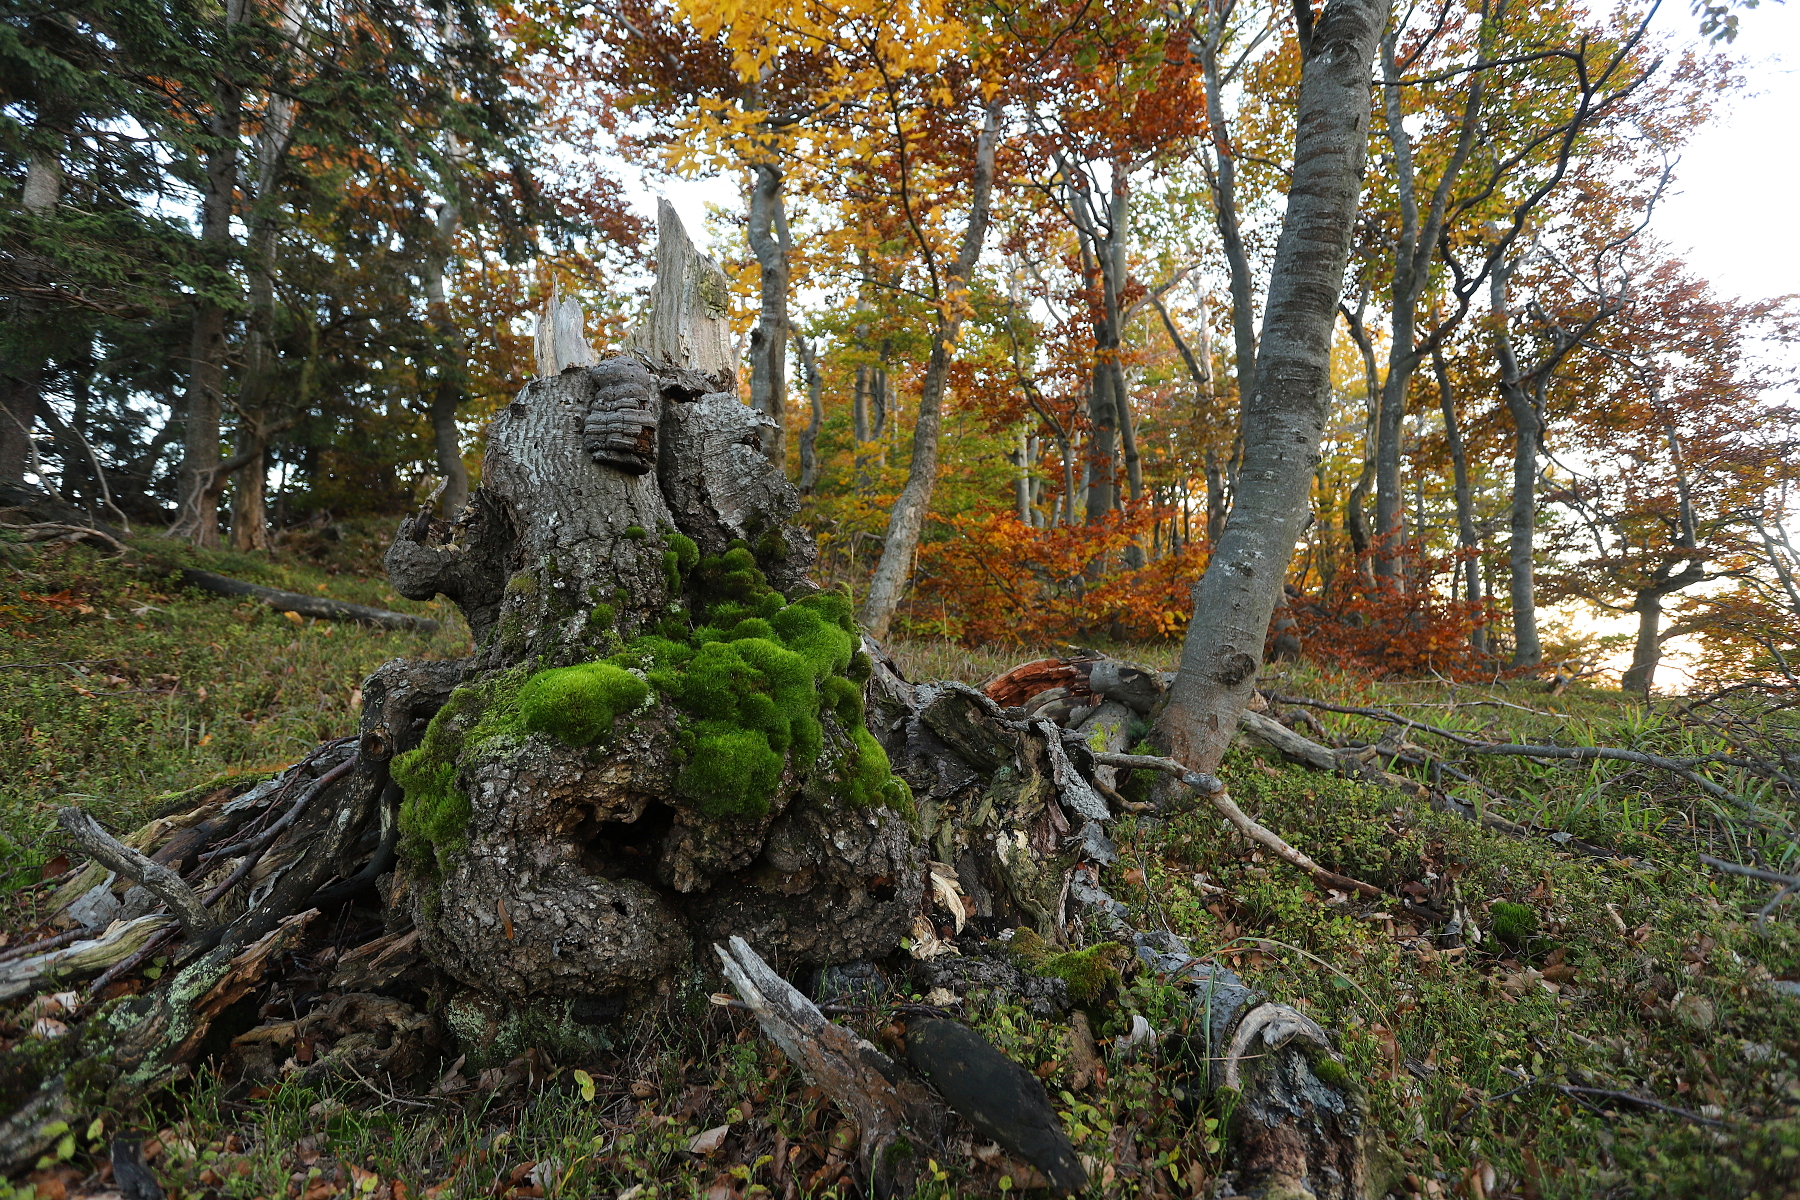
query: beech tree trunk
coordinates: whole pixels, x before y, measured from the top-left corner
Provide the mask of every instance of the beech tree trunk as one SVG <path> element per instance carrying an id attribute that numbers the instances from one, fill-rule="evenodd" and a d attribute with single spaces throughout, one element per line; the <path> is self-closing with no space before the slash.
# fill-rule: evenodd
<path id="1" fill-rule="evenodd" d="M 884 639 L 908 581 L 936 479 L 942 405 L 952 352 L 963 322 L 964 293 L 983 246 L 990 215 L 991 191 L 999 129 L 999 108 L 989 108 L 977 139 L 969 216 L 957 259 L 948 269 L 917 413 L 907 480 L 891 513 L 883 547 L 859 619 L 876 640 Z"/>
<path id="2" fill-rule="evenodd" d="M 788 302 L 789 280 L 788 256 L 790 247 L 782 195 L 783 172 L 776 165 L 764 163 L 751 168 L 753 180 L 747 234 L 760 269 L 760 312 L 750 335 L 750 406 L 774 423 L 765 448 L 771 460 L 781 467 L 785 465 L 786 356 L 789 333 Z"/>
<path id="3" fill-rule="evenodd" d="M 1542 660 L 1542 649 L 1537 627 L 1535 604 L 1535 570 L 1533 555 L 1538 441 L 1541 435 L 1541 423 L 1516 357 L 1511 337 L 1507 289 L 1510 271 L 1504 264 L 1496 264 L 1490 283 L 1495 351 L 1500 373 L 1500 390 L 1514 427 L 1513 475 L 1509 517 L 1509 583 L 1514 645 L 1510 666 L 1514 669 L 1536 667 Z"/>
<path id="4" fill-rule="evenodd" d="M 1370 125 L 1369 71 L 1389 12 L 1385 0 L 1330 0 L 1307 40 L 1300 92 L 1293 178 L 1272 274 L 1253 391 L 1244 401 L 1244 462 L 1228 524 L 1195 591 L 1195 608 L 1172 693 L 1155 730 L 1175 758 L 1204 773 L 1216 769 L 1250 697 L 1271 619 L 1307 509 L 1311 482 L 1324 427 L 1330 383 L 1330 346 L 1357 209 Z"/>

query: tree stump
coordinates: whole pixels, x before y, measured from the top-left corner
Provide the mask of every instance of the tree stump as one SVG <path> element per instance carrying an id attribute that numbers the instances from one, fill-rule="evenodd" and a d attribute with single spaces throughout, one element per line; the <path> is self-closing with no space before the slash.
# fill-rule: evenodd
<path id="1" fill-rule="evenodd" d="M 888 953 L 906 932 L 925 882 L 910 793 L 864 725 L 864 687 L 871 673 L 844 593 L 820 592 L 807 576 L 816 554 L 807 532 L 791 522 L 799 496 L 759 446 L 772 423 L 738 401 L 722 307 L 724 275 L 689 243 L 672 210 L 663 206 L 651 311 L 632 352 L 532 381 L 489 427 L 482 483 L 453 522 L 408 517 L 386 560 L 395 587 L 414 599 L 446 594 L 465 611 L 477 645 L 449 696 L 430 695 L 393 662 L 368 681 L 364 740 L 386 746 L 405 797 L 399 811 L 401 885 L 429 956 L 491 1012 L 534 1006 L 636 1005 L 670 989 L 705 944 L 739 934 L 786 970 Z"/>

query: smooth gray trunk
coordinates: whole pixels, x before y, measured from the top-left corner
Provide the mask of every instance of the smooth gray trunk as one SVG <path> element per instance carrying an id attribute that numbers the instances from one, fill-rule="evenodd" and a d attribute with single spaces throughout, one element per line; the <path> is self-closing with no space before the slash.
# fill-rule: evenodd
<path id="1" fill-rule="evenodd" d="M 1654 676 L 1659 663 L 1661 646 L 1660 623 L 1662 614 L 1661 593 L 1653 589 L 1647 589 L 1637 593 L 1633 609 L 1638 615 L 1638 628 L 1635 640 L 1631 665 L 1622 675 L 1621 685 L 1624 692 L 1648 696 L 1653 686 Z"/>
<path id="2" fill-rule="evenodd" d="M 1478 604 L 1483 600 L 1481 565 L 1478 554 L 1479 541 L 1475 523 L 1466 449 L 1456 411 L 1454 390 L 1441 349 L 1434 348 L 1432 358 L 1453 474 L 1455 510 L 1459 551 L 1465 556 L 1457 563 L 1457 576 L 1463 580 L 1464 600 Z M 1472 633 L 1471 642 L 1479 651 L 1486 648 L 1486 628 L 1479 626 Z"/>
<path id="3" fill-rule="evenodd" d="M 781 169 L 769 163 L 754 165 L 747 231 L 748 240 L 760 269 L 760 306 L 758 320 L 750 334 L 750 407 L 770 418 L 775 425 L 762 449 L 778 467 L 785 463 L 786 426 L 785 417 L 787 344 L 788 340 L 789 242 L 783 205 Z"/>
<path id="4" fill-rule="evenodd" d="M 811 340 L 801 336 L 794 339 L 800 359 L 809 401 L 810 419 L 799 439 L 800 476 L 798 488 L 802 495 L 810 494 L 817 484 L 818 472 L 816 444 L 823 420 L 822 378 Z"/>
<path id="5" fill-rule="evenodd" d="M 908 580 L 935 484 L 942 405 L 951 352 L 962 325 L 961 299 L 980 254 L 989 221 L 994 164 L 999 133 L 999 110 L 997 106 L 988 109 L 976 146 L 969 216 L 957 259 L 947 273 L 944 303 L 932 339 L 932 349 L 922 385 L 907 480 L 892 510 L 882 553 L 858 618 L 876 640 L 884 640 Z"/>
<path id="6" fill-rule="evenodd" d="M 1243 403 L 1244 452 L 1238 490 L 1226 529 L 1195 592 L 1195 607 L 1176 680 L 1155 732 L 1175 757 L 1197 770 L 1211 772 L 1220 762 L 1251 696 L 1273 610 L 1281 596 L 1287 567 L 1308 513 L 1312 475 L 1324 429 L 1330 391 L 1330 347 L 1359 200 L 1370 127 L 1369 71 L 1389 12 L 1385 0 L 1330 0 L 1311 34 L 1300 87 L 1292 183 L 1270 281 L 1254 390 Z"/>
<path id="7" fill-rule="evenodd" d="M 428 408 L 437 468 L 444 481 L 439 508 L 445 519 L 454 520 L 468 502 L 470 488 L 469 474 L 463 458 L 457 415 L 466 393 L 463 366 L 466 356 L 466 341 L 449 313 L 447 275 L 455 238 L 461 227 L 461 211 L 454 199 L 446 198 L 436 221 L 438 240 L 426 262 L 425 287 L 429 318 L 443 351 Z"/>
<path id="8" fill-rule="evenodd" d="M 1235 353 L 1234 376 L 1237 384 L 1240 407 L 1240 431 L 1244 420 L 1243 408 L 1254 389 L 1257 352 L 1253 281 L 1240 227 L 1235 182 L 1235 160 L 1224 112 L 1218 60 L 1219 41 L 1223 36 L 1222 26 L 1202 47 L 1202 64 L 1209 112 L 1215 115 L 1211 122 L 1213 169 L 1209 172 L 1214 198 L 1215 219 L 1227 265 Z"/>
<path id="9" fill-rule="evenodd" d="M 1510 503 L 1508 557 L 1514 648 L 1510 666 L 1515 669 L 1536 667 L 1543 658 L 1535 611 L 1535 570 L 1533 558 L 1538 441 L 1541 435 L 1541 422 L 1521 373 L 1511 338 L 1507 291 L 1510 269 L 1498 264 L 1489 283 L 1496 357 L 1500 370 L 1500 391 L 1514 427 L 1513 479 Z"/>
<path id="10" fill-rule="evenodd" d="M 1474 146 L 1484 92 L 1485 75 L 1477 70 L 1469 77 L 1457 141 L 1421 217 L 1411 139 L 1403 124 L 1401 69 L 1397 59 L 1398 29 L 1387 34 L 1382 44 L 1386 133 L 1393 155 L 1401 222 L 1395 249 L 1390 304 L 1391 329 L 1388 370 L 1381 389 L 1376 460 L 1376 503 L 1374 533 L 1377 544 L 1376 574 L 1383 579 L 1398 580 L 1404 572 L 1403 496 L 1400 475 L 1408 387 L 1424 353 L 1417 345 L 1417 309 L 1431 276 L 1431 267 L 1453 187 Z"/>

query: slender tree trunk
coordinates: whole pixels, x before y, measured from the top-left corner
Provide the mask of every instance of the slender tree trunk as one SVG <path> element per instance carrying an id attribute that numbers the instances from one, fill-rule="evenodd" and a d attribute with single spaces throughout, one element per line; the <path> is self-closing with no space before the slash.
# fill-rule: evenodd
<path id="1" fill-rule="evenodd" d="M 1205 529 L 1209 545 L 1216 546 L 1223 534 L 1227 523 L 1228 511 L 1224 473 L 1215 450 L 1209 447 L 1205 453 L 1205 470 L 1207 501 Z"/>
<path id="2" fill-rule="evenodd" d="M 1542 648 L 1536 622 L 1533 547 L 1535 532 L 1535 490 L 1537 471 L 1537 448 L 1541 430 L 1540 420 L 1523 380 L 1512 344 L 1507 294 L 1510 269 L 1497 265 L 1489 282 L 1496 356 L 1500 370 L 1500 391 L 1514 425 L 1513 481 L 1510 508 L 1508 553 L 1514 648 L 1510 666 L 1516 669 L 1536 667 L 1542 660 Z"/>
<path id="3" fill-rule="evenodd" d="M 783 206 L 781 169 L 764 162 L 751 168 L 753 176 L 747 234 L 760 268 L 760 307 L 758 320 L 750 335 L 750 407 L 770 417 L 776 426 L 762 449 L 777 466 L 785 465 L 785 438 L 786 364 L 788 335 L 789 243 Z"/>
<path id="4" fill-rule="evenodd" d="M 201 547 L 216 548 L 219 544 L 218 508 L 221 420 L 225 386 L 226 309 L 217 297 L 203 290 L 195 298 L 191 331 L 177 520 L 171 531 Z M 213 111 L 209 121 L 212 143 L 206 155 L 200 237 L 203 255 L 215 270 L 226 271 L 234 238 L 231 223 L 239 169 L 239 136 L 242 117 L 242 88 L 222 77 L 214 87 Z M 245 0 L 228 0 L 223 17 L 226 33 L 244 20 Z"/>
<path id="5" fill-rule="evenodd" d="M 1660 622 L 1662 613 L 1662 591 L 1654 589 L 1644 589 L 1637 592 L 1633 609 L 1638 615 L 1638 626 L 1631 665 L 1623 674 L 1621 684 L 1623 691 L 1648 697 L 1651 691 L 1656 670 L 1659 664 L 1661 648 Z"/>
<path id="6" fill-rule="evenodd" d="M 27 465 L 33 460 L 32 439 L 41 408 L 41 388 L 45 362 L 43 353 L 18 353 L 0 367 L 0 482 L 22 483 Z M 64 174 L 57 153 L 36 145 L 28 152 L 26 177 L 21 198 L 22 207 L 35 217 L 51 213 L 60 198 Z M 8 318 L 18 332 L 30 331 L 44 316 L 41 302 L 20 296 L 8 304 Z M 47 112 L 38 132 L 62 142 L 66 137 L 60 126 L 69 118 L 60 111 Z"/>
<path id="7" fill-rule="evenodd" d="M 452 320 L 448 303 L 447 273 L 455 239 L 461 228 L 461 209 L 453 198 L 445 198 L 437 217 L 437 242 L 427 260 L 424 284 L 429 315 L 441 352 L 428 410 L 438 471 L 445 481 L 439 509 L 446 520 L 454 520 L 466 505 L 470 494 L 469 474 L 463 457 L 457 416 L 466 393 L 464 365 L 467 356 L 465 340 L 459 326 Z"/>
<path id="8" fill-rule="evenodd" d="M 233 549 L 245 552 L 267 552 L 271 550 L 266 507 L 266 484 L 268 468 L 267 445 L 245 429 L 240 431 L 237 457 L 246 454 L 250 457 L 237 471 L 231 511 L 231 540 Z"/>
<path id="9" fill-rule="evenodd" d="M 1363 320 L 1364 308 L 1360 305 L 1352 314 L 1346 305 L 1342 311 L 1349 330 L 1360 351 L 1365 373 L 1365 450 L 1362 470 L 1347 499 L 1345 514 L 1345 528 L 1358 561 L 1358 571 L 1368 578 L 1373 576 L 1367 556 L 1374 542 L 1367 515 L 1367 501 L 1378 473 L 1381 441 L 1380 404 L 1381 390 L 1374 348 Z"/>
<path id="10" fill-rule="evenodd" d="M 1400 67 L 1397 59 L 1398 31 L 1390 31 L 1382 42 L 1385 130 L 1393 155 L 1401 222 L 1395 247 L 1390 306 L 1391 330 L 1388 371 L 1381 390 L 1377 452 L 1375 534 L 1379 544 L 1375 568 L 1379 577 L 1396 581 L 1404 575 L 1403 499 L 1399 475 L 1408 386 L 1423 356 L 1417 346 L 1417 310 L 1430 279 L 1430 270 L 1453 186 L 1474 146 L 1484 92 L 1485 74 L 1473 72 L 1467 85 L 1457 141 L 1421 217 L 1411 138 L 1404 126 Z"/>
<path id="11" fill-rule="evenodd" d="M 1235 181 L 1235 160 L 1224 112 L 1218 60 L 1218 40 L 1223 37 L 1223 29 L 1213 32 L 1204 46 L 1202 62 L 1209 113 L 1214 114 L 1211 122 L 1213 163 L 1208 173 L 1214 197 L 1215 218 L 1227 264 L 1235 351 L 1234 375 L 1237 384 L 1240 409 L 1240 432 L 1243 426 L 1244 410 L 1254 389 L 1257 353 L 1253 281 L 1239 223 Z"/>
<path id="12" fill-rule="evenodd" d="M 1300 88 L 1292 182 L 1270 282 L 1254 391 L 1245 399 L 1243 467 L 1230 521 L 1195 592 L 1195 609 L 1170 697 L 1156 732 L 1177 759 L 1204 773 L 1217 768 L 1249 700 L 1273 611 L 1283 591 L 1286 570 L 1307 515 L 1311 481 L 1325 424 L 1330 387 L 1330 348 L 1360 193 L 1370 125 L 1369 71 L 1389 12 L 1385 0 L 1330 0 L 1308 38 Z"/>
<path id="13" fill-rule="evenodd" d="M 1483 601 L 1481 566 L 1476 550 L 1479 544 L 1473 509 L 1472 491 L 1469 479 L 1466 447 L 1460 429 L 1452 383 L 1441 348 L 1433 348 L 1432 358 L 1453 473 L 1455 509 L 1459 550 L 1463 556 L 1458 563 L 1457 572 L 1464 582 L 1465 599 L 1477 605 Z M 1478 626 L 1472 634 L 1472 643 L 1479 651 L 1486 648 L 1486 627 Z"/>
<path id="14" fill-rule="evenodd" d="M 963 296 L 983 245 L 990 214 L 992 182 L 999 129 L 999 107 L 989 107 L 977 142 L 968 222 L 956 262 L 949 268 L 920 397 L 907 480 L 892 512 L 882 552 L 859 618 L 875 640 L 884 640 L 911 571 L 912 562 L 923 527 L 937 473 L 941 409 L 952 349 L 961 329 Z"/>
<path id="15" fill-rule="evenodd" d="M 822 379 L 811 340 L 803 336 L 797 336 L 794 340 L 800 358 L 809 401 L 810 419 L 799 440 L 800 477 L 798 488 L 802 495 L 810 494 L 817 484 L 818 473 L 816 442 L 823 420 Z"/>

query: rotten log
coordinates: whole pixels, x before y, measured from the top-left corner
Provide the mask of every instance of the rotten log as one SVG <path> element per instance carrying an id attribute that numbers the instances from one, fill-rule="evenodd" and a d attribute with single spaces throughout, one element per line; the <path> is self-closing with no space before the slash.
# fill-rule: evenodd
<path id="1" fill-rule="evenodd" d="M 220 595 L 256 599 L 278 612 L 291 612 L 301 616 L 337 622 L 351 622 L 399 630 L 410 630 L 428 634 L 437 632 L 442 626 L 433 619 L 319 597 L 278 590 L 197 569 L 182 569 L 181 578 L 185 585 Z"/>

